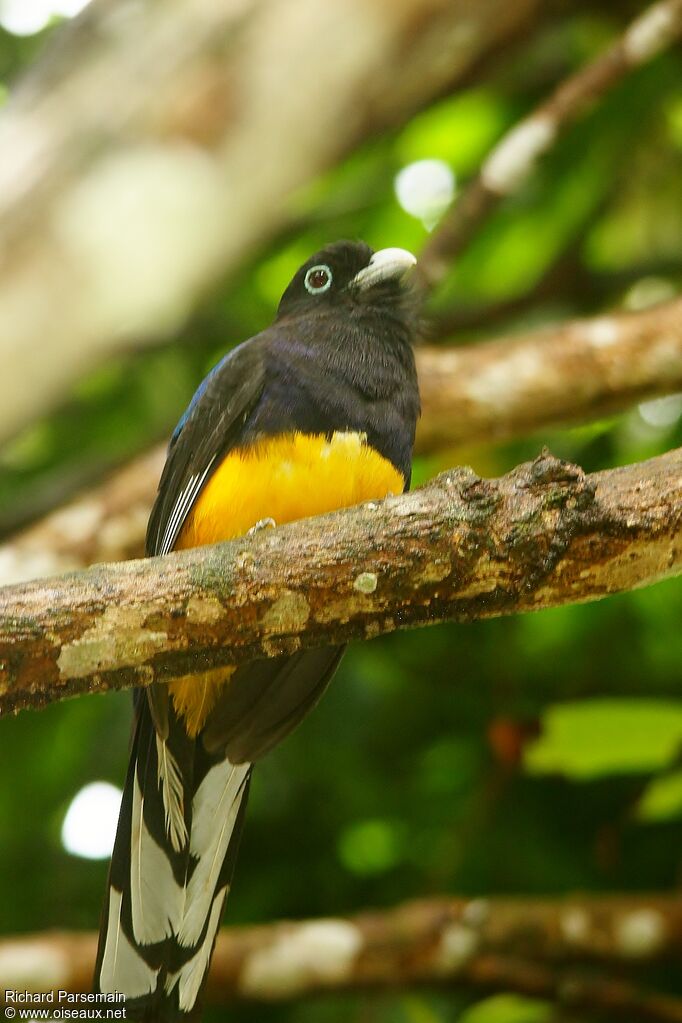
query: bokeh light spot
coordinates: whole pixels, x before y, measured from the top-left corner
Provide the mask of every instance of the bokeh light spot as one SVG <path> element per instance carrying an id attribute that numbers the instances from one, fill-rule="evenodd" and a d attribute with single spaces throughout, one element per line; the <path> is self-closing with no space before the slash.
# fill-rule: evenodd
<path id="1" fill-rule="evenodd" d="M 65 17 L 72 17 L 79 13 L 87 4 L 90 0 L 0 0 L 0 24 L 7 31 L 14 35 L 21 36 L 33 35 L 46 27 L 52 17 L 58 16 Z"/>
<path id="2" fill-rule="evenodd" d="M 642 403 L 638 407 L 639 416 L 649 425 L 658 429 L 667 429 L 675 425 L 682 416 L 682 394 L 677 393 Z"/>
<path id="3" fill-rule="evenodd" d="M 394 180 L 395 193 L 400 206 L 407 212 L 422 221 L 428 229 L 433 227 L 454 197 L 456 186 L 455 174 L 449 165 L 443 160 L 425 159 L 408 164 L 397 173 Z"/>
<path id="4" fill-rule="evenodd" d="M 97 781 L 86 785 L 74 797 L 66 813 L 62 827 L 61 836 L 63 847 L 73 855 L 90 859 L 103 859 L 109 857 L 113 848 L 118 819 L 122 793 L 118 788 L 106 782 Z"/>

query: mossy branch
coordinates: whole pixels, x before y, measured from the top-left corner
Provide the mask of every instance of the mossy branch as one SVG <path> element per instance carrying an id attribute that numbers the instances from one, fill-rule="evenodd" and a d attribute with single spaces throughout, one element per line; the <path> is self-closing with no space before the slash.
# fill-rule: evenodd
<path id="1" fill-rule="evenodd" d="M 39 705 L 78 693 L 147 684 L 221 666 L 448 620 L 463 620 L 515 613 L 594 599 L 647 584 L 682 572 L 682 453 L 680 449 L 652 461 L 590 475 L 546 453 L 497 480 L 482 480 L 467 468 L 450 471 L 413 493 L 299 522 L 227 543 L 158 558 L 97 567 L 81 572 L 0 590 L 0 711 Z"/>

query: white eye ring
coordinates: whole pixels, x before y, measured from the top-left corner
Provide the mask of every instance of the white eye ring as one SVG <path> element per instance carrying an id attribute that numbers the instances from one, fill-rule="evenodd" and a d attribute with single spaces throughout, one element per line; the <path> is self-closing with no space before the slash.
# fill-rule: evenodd
<path id="1" fill-rule="evenodd" d="M 318 295 L 327 291 L 331 287 L 332 281 L 332 270 L 325 264 L 319 264 L 310 268 L 306 273 L 304 280 L 304 284 L 307 291 L 311 294 Z M 311 278 L 314 274 L 322 272 L 326 275 L 326 282 L 320 286 L 316 286 L 311 283 Z"/>

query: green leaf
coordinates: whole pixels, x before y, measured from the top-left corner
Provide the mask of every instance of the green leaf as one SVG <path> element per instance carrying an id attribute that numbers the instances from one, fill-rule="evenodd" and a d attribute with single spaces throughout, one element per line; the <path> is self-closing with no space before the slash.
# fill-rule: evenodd
<path id="1" fill-rule="evenodd" d="M 554 705 L 543 714 L 541 737 L 526 750 L 525 767 L 532 774 L 558 773 L 577 779 L 588 779 L 606 775 L 651 772 L 663 769 L 673 761 L 682 745 L 682 702 L 674 701 L 637 699 L 603 699 Z"/>
<path id="2" fill-rule="evenodd" d="M 383 873 L 395 866 L 401 860 L 404 845 L 400 828 L 390 821 L 375 819 L 358 822 L 346 829 L 339 840 L 339 857 L 346 868 L 355 875 L 370 876 Z"/>
<path id="3" fill-rule="evenodd" d="M 636 815 L 639 821 L 647 823 L 655 823 L 668 820 L 682 816 L 682 769 L 654 779 L 649 784 L 642 795 L 637 806 Z"/>
<path id="4" fill-rule="evenodd" d="M 418 998 L 414 996 L 410 996 L 403 999 L 401 1003 L 404 1013 L 406 1023 L 442 1023 L 443 1017 L 423 998 Z"/>
<path id="5" fill-rule="evenodd" d="M 480 1001 L 459 1016 L 460 1023 L 544 1023 L 550 1018 L 551 1008 L 549 1004 L 539 1000 L 527 998 L 511 994 L 500 994 Z"/>

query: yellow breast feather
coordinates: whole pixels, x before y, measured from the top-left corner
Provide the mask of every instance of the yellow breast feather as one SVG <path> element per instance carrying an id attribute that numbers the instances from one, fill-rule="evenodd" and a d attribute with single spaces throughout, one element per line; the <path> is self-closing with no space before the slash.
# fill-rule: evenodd
<path id="1" fill-rule="evenodd" d="M 261 520 L 270 518 L 280 524 L 400 493 L 405 489 L 402 475 L 389 461 L 368 445 L 363 434 L 338 431 L 330 437 L 297 433 L 263 439 L 248 447 L 231 451 L 214 472 L 197 500 L 184 525 L 174 549 L 182 549 L 215 543 L 242 535 Z M 176 712 L 184 718 L 188 732 L 193 737 L 197 735 L 234 669 L 224 668 L 176 680 L 168 684 Z"/>
<path id="2" fill-rule="evenodd" d="M 277 525 L 401 492 L 405 485 L 401 473 L 386 459 L 365 443 L 364 434 L 337 432 L 329 439 L 322 435 L 306 435 L 298 433 L 264 439 L 248 447 L 230 452 L 208 481 L 185 523 L 176 545 L 179 549 L 214 543 L 244 534 L 261 519 L 273 518 Z"/>

